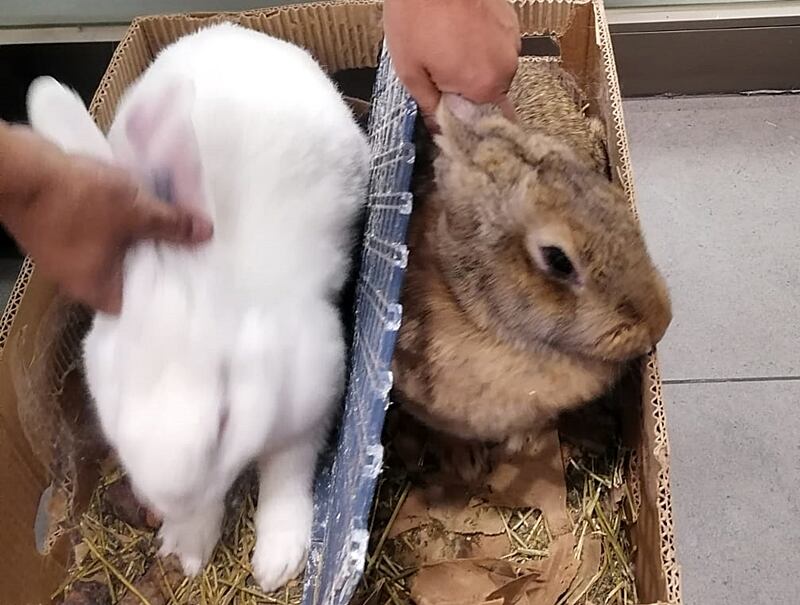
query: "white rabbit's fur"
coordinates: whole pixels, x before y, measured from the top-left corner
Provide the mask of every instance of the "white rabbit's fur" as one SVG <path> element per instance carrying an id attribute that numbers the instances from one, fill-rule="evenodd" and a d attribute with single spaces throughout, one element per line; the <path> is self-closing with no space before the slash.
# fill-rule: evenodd
<path id="1" fill-rule="evenodd" d="M 171 174 L 178 203 L 195 203 L 212 218 L 216 232 L 211 242 L 193 250 L 142 242 L 129 251 L 125 263 L 123 309 L 118 317 L 98 315 L 83 345 L 87 378 L 104 432 L 117 451 L 138 495 L 163 516 L 162 553 L 177 553 L 187 574 L 196 574 L 209 557 L 219 537 L 224 495 L 245 467 L 256 460 L 260 474 L 260 494 L 256 520 L 257 540 L 253 563 L 257 579 L 266 591 L 279 587 L 302 570 L 311 532 L 313 470 L 343 386 L 345 346 L 336 300 L 346 278 L 353 241 L 352 226 L 365 197 L 369 146 L 338 91 L 308 53 L 281 40 L 225 23 L 185 37 L 165 49 L 123 96 L 108 136 L 109 150 L 85 110 L 76 118 L 75 95 L 48 77 L 35 81 L 28 95 L 32 126 L 65 148 L 116 160 L 148 183 L 159 171 Z"/>

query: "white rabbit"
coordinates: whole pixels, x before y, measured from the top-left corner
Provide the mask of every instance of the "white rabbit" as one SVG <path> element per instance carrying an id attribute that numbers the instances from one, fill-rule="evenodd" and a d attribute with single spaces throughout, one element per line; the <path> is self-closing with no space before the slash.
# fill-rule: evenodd
<path id="1" fill-rule="evenodd" d="M 162 554 L 177 553 L 187 574 L 196 574 L 208 560 L 219 538 L 225 493 L 247 465 L 255 460 L 261 477 L 253 565 L 256 578 L 265 590 L 275 589 L 299 573 L 305 562 L 312 520 L 312 481 L 316 463 L 344 384 L 345 348 L 337 299 L 348 273 L 356 219 L 365 201 L 369 154 L 367 142 L 338 91 L 311 56 L 296 46 L 232 24 L 220 24 L 184 37 L 165 49 L 123 96 L 106 142 L 75 94 L 50 78 L 36 79 L 28 93 L 28 110 L 33 127 L 69 151 L 82 152 L 119 163 L 158 190 L 169 191 L 175 204 L 196 204 L 215 222 L 213 241 L 195 249 L 180 249 L 166 244 L 140 243 L 130 250 L 125 260 L 123 306 L 119 317 L 98 315 L 83 345 L 87 378 L 104 433 L 116 450 L 138 496 L 162 516 Z"/>

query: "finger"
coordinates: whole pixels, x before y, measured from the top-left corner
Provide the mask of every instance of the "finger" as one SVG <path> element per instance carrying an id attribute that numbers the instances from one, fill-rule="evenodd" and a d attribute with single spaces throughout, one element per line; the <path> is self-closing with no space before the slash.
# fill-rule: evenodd
<path id="1" fill-rule="evenodd" d="M 485 69 L 476 70 L 476 74 L 467 82 L 463 84 L 459 90 L 445 90 L 445 92 L 457 92 L 474 103 L 479 104 L 493 104 L 500 105 L 501 101 L 507 97 L 510 88 L 511 80 L 488 65 Z"/>
<path id="2" fill-rule="evenodd" d="M 156 239 L 182 244 L 200 243 L 209 239 L 213 233 L 213 226 L 209 220 L 180 206 L 171 205 L 155 200 L 140 192 L 136 200 L 132 228 L 132 234 L 135 239 Z"/>
<path id="3" fill-rule="evenodd" d="M 503 114 L 506 118 L 513 122 L 518 122 L 518 117 L 516 111 L 513 104 L 505 93 L 497 103 Z"/>
<path id="4" fill-rule="evenodd" d="M 105 283 L 91 287 L 83 286 L 66 285 L 61 288 L 61 292 L 67 297 L 94 310 L 102 313 L 116 315 L 121 311 L 121 281 L 120 281 L 118 290 L 115 283 Z"/>
<path id="5" fill-rule="evenodd" d="M 108 272 L 106 277 L 98 290 L 98 299 L 100 307 L 106 313 L 115 315 L 121 313 L 123 288 L 123 271 L 124 255 L 120 254 L 109 266 Z"/>
<path id="6" fill-rule="evenodd" d="M 473 77 L 462 85 L 460 90 L 445 90 L 445 92 L 458 92 L 475 103 L 480 104 L 490 103 L 502 106 L 505 102 L 518 68 L 518 55 L 510 51 L 506 56 L 496 58 L 486 63 L 480 68 L 476 67 L 473 72 Z M 504 111 L 510 108 L 510 104 Z"/>
<path id="7" fill-rule="evenodd" d="M 416 102 L 421 113 L 429 129 L 438 130 L 435 116 L 441 97 L 441 93 L 424 68 L 421 67 L 408 74 L 400 77 L 409 92 Z"/>
<path id="8" fill-rule="evenodd" d="M 121 273 L 117 272 L 104 286 L 98 294 L 96 303 L 94 306 L 97 310 L 107 314 L 117 315 L 121 312 L 122 302 L 122 278 Z"/>

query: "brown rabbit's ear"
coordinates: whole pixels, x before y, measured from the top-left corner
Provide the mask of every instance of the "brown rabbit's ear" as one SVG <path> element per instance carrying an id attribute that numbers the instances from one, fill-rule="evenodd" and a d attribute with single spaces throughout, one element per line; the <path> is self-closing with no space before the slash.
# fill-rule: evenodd
<path id="1" fill-rule="evenodd" d="M 491 113 L 491 105 L 479 105 L 458 94 L 444 93 L 442 96 L 439 109 L 440 117 L 442 112 L 452 117 L 457 121 L 464 124 L 473 124 L 482 117 Z"/>
<path id="2" fill-rule="evenodd" d="M 518 177 L 518 168 L 502 165 L 508 163 L 501 160 L 511 154 L 532 167 L 546 163 L 557 169 L 566 162 L 577 162 L 576 154 L 564 143 L 540 132 L 527 132 L 518 125 L 510 123 L 498 106 L 490 104 L 476 104 L 459 95 L 443 94 L 437 113 L 437 120 L 442 132 L 436 139 L 437 146 L 446 154 L 455 157 L 469 157 L 482 141 L 493 139 L 505 143 L 487 147 L 483 158 L 473 158 L 481 168 L 491 173 L 501 172 L 493 176 L 502 181 L 508 181 L 511 176 Z"/>
<path id="3" fill-rule="evenodd" d="M 502 113 L 498 107 L 490 104 L 477 104 L 459 95 L 446 93 L 442 97 L 437 110 L 436 117 L 442 133 L 437 139 L 437 144 L 447 151 L 454 151 L 458 149 L 463 152 L 473 148 L 482 138 L 475 126 L 487 117 L 498 116 L 502 117 Z"/>

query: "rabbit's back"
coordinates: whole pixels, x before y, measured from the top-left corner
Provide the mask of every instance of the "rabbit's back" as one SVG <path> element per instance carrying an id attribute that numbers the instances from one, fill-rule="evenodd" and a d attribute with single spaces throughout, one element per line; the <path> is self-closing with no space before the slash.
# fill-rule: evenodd
<path id="1" fill-rule="evenodd" d="M 215 223 L 213 264 L 227 275 L 215 286 L 227 286 L 248 297 L 309 296 L 341 287 L 349 255 L 350 226 L 363 201 L 368 153 L 366 141 L 337 89 L 310 55 L 299 47 L 228 23 L 202 30 L 166 48 L 123 100 L 110 136 L 112 143 L 125 122 L 126 112 L 139 96 L 173 78 L 191 79 L 195 92 L 192 120 L 200 153 L 208 210 Z"/>

